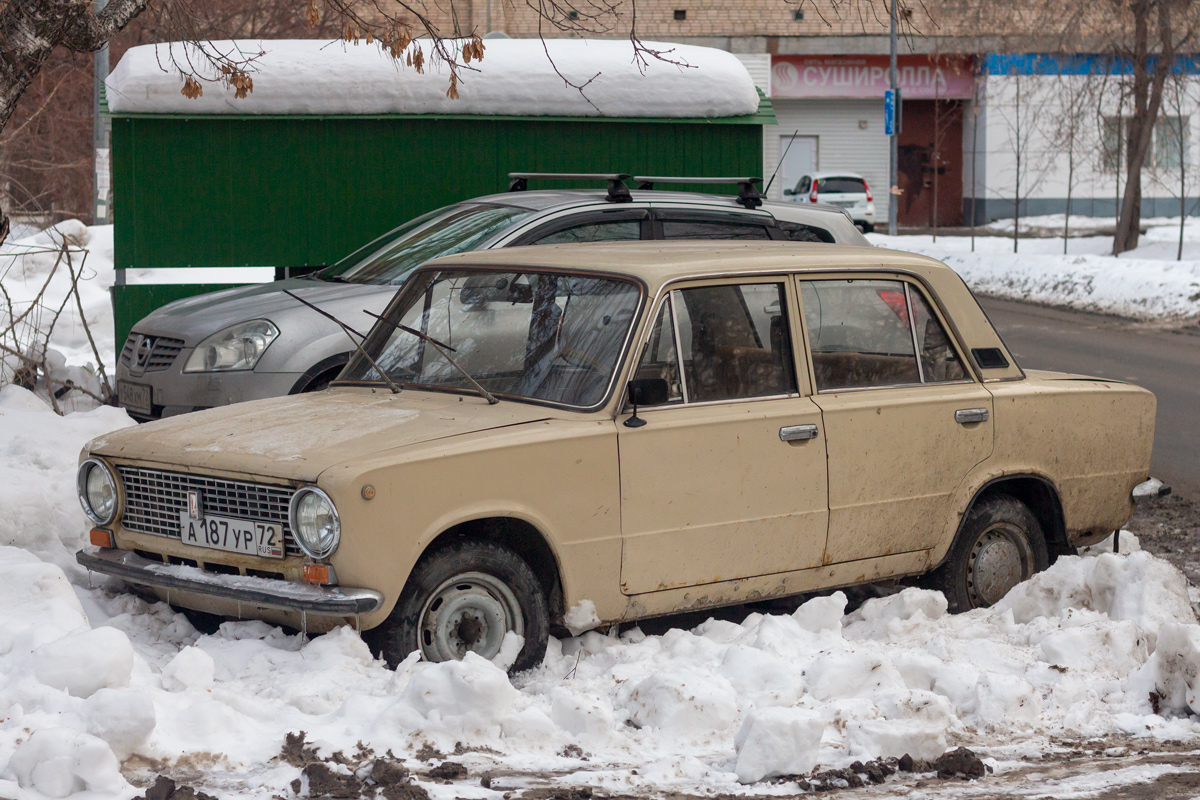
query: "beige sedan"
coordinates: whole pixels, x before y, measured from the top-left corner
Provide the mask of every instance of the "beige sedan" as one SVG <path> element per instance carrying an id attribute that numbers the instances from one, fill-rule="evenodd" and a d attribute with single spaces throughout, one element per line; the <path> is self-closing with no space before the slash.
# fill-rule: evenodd
<path id="1" fill-rule="evenodd" d="M 417 649 L 429 660 L 498 655 L 509 632 L 524 638 L 514 670 L 538 665 L 552 632 L 916 575 L 945 593 L 954 611 L 989 605 L 1061 554 L 1105 537 L 1128 520 L 1139 498 L 1167 491 L 1148 476 L 1155 412 L 1153 394 L 1117 381 L 1021 370 L 958 275 L 936 260 L 882 249 L 825 245 L 703 242 L 549 246 L 466 253 L 432 262 L 407 281 L 338 380 L 326 391 L 230 406 L 114 432 L 87 445 L 78 477 L 82 505 L 96 527 L 78 562 L 178 606 L 318 631 L 354 624 L 392 664 Z"/>

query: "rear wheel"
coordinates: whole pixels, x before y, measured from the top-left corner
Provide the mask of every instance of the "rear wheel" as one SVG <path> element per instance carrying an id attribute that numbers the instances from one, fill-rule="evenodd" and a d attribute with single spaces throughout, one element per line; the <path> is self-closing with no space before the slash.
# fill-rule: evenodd
<path id="1" fill-rule="evenodd" d="M 519 672 L 539 665 L 544 657 L 549 635 L 549 615 L 545 595 L 539 581 L 524 560 L 503 545 L 484 541 L 462 541 L 440 548 L 422 558 L 413 571 L 388 619 L 365 636 L 374 649 L 393 667 L 415 650 L 420 650 L 427 661 L 460 660 L 470 651 L 490 660 L 500 653 L 506 633 L 512 632 L 524 637 L 524 644 L 509 672 Z"/>
<path id="2" fill-rule="evenodd" d="M 873 233 L 875 229 L 875 225 L 873 223 L 865 222 L 860 224 L 863 232 L 864 233 Z"/>
<path id="3" fill-rule="evenodd" d="M 1048 551 L 1041 525 L 1027 506 L 1009 495 L 995 495 L 976 502 L 968 514 L 945 562 L 927 577 L 926 584 L 945 593 L 950 611 L 959 612 L 993 605 L 1019 583 L 1048 567 Z"/>

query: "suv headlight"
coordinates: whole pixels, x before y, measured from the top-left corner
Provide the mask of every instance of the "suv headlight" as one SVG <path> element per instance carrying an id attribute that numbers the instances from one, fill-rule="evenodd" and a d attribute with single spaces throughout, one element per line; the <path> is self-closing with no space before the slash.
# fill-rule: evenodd
<path id="1" fill-rule="evenodd" d="M 308 555 L 315 559 L 323 559 L 330 555 L 337 549 L 340 539 L 340 520 L 333 502 L 325 492 L 315 487 L 304 487 L 297 491 L 291 499 L 289 509 L 289 518 L 292 530 L 301 549 Z"/>
<path id="2" fill-rule="evenodd" d="M 246 370 L 253 369 L 265 350 L 279 335 L 279 329 L 268 320 L 252 320 L 229 327 L 208 337 L 198 344 L 184 366 L 184 372 L 204 372 Z"/>
<path id="3" fill-rule="evenodd" d="M 117 490 L 116 479 L 106 464 L 94 458 L 88 458 L 80 465 L 77 475 L 77 489 L 81 505 L 87 516 L 97 525 L 107 525 L 115 519 L 117 508 Z"/>

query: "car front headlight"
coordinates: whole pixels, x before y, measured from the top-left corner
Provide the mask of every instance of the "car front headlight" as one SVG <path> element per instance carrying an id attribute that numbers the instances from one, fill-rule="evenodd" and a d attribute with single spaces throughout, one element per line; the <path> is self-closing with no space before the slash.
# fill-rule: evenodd
<path id="1" fill-rule="evenodd" d="M 340 539 L 340 519 L 331 498 L 323 491 L 315 487 L 304 487 L 297 491 L 291 499 L 289 510 L 289 518 L 292 530 L 300 547 L 306 554 L 315 559 L 323 559 L 330 555 L 337 549 Z"/>
<path id="2" fill-rule="evenodd" d="M 107 525 L 115 519 L 117 508 L 117 491 L 116 480 L 110 469 L 102 462 L 93 458 L 88 458 L 80 465 L 77 475 L 77 489 L 82 508 L 90 519 L 98 525 Z"/>
<path id="3" fill-rule="evenodd" d="M 268 320 L 252 320 L 229 327 L 208 337 L 198 344 L 185 364 L 183 372 L 205 372 L 247 370 L 253 369 L 265 350 L 279 335 L 279 329 Z"/>

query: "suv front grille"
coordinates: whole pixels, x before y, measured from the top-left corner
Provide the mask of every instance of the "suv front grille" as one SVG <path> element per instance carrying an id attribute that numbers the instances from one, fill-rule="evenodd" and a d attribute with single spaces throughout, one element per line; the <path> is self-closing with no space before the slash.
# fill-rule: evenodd
<path id="1" fill-rule="evenodd" d="M 176 338 L 146 336 L 136 333 L 131 333 L 127 339 L 120 353 L 120 362 L 128 368 L 135 366 L 136 357 L 135 352 L 143 339 L 149 341 L 150 349 L 143 368 L 145 372 L 161 371 L 169 368 L 184 346 L 184 341 Z"/>
<path id="2" fill-rule="evenodd" d="M 294 490 L 288 487 L 230 480 L 206 476 L 119 465 L 117 469 L 124 489 L 125 501 L 121 522 L 128 530 L 180 539 L 180 513 L 188 508 L 187 492 L 194 490 L 201 491 L 204 510 L 207 514 L 279 524 L 284 532 L 285 555 L 303 555 L 295 542 L 288 519 L 288 508 Z"/>

